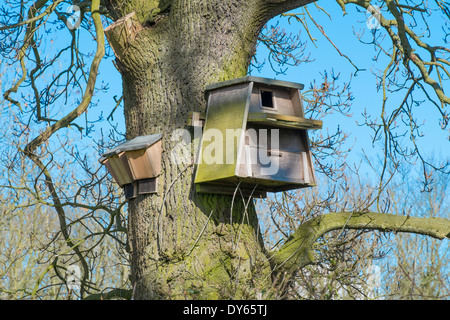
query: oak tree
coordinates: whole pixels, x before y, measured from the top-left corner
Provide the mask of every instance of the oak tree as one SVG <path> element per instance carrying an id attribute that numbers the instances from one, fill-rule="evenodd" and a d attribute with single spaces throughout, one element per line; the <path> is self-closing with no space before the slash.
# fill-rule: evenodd
<path id="1" fill-rule="evenodd" d="M 141 195 L 127 202 L 126 238 L 131 268 L 131 295 L 136 299 L 204 299 L 283 298 L 297 272 L 314 261 L 313 244 L 322 236 L 336 230 L 372 230 L 417 233 L 439 239 L 450 238 L 450 220 L 441 218 L 391 214 L 371 204 L 349 212 L 324 212 L 302 223 L 275 249 L 267 250 L 259 225 L 260 216 L 251 197 L 197 193 L 193 182 L 195 163 L 175 163 L 170 152 L 178 143 L 170 136 L 176 129 L 185 128 L 189 112 L 205 112 L 205 87 L 210 84 L 244 76 L 253 64 L 257 43 L 268 45 L 273 61 L 297 64 L 304 58 L 295 55 L 294 49 L 301 49 L 300 43 L 290 46 L 296 40 L 265 26 L 269 20 L 280 15 L 306 23 L 317 24 L 305 6 L 314 1 L 301 0 L 98 0 L 75 2 L 78 17 L 60 9 L 64 1 L 37 0 L 24 6 L 22 1 L 8 1 L 2 6 L 0 31 L 2 39 L 1 52 L 11 71 L 16 66 L 18 75 L 4 94 L 19 143 L 7 156 L 12 171 L 15 158 L 37 169 L 16 184 L 1 184 L 18 198 L 21 192 L 32 194 L 35 201 L 52 207 L 59 222 L 60 231 L 57 236 L 63 239 L 82 269 L 82 296 L 92 292 L 89 286 L 89 256 L 93 253 L 77 241 L 72 226 L 83 221 L 81 217 L 69 218 L 69 210 L 83 209 L 103 228 L 89 237 L 112 236 L 124 231 L 120 204 L 112 192 L 100 191 L 107 184 L 104 171 L 91 165 L 74 146 L 82 142 L 66 139 L 67 131 L 74 130 L 87 137 L 96 124 L 84 119 L 100 94 L 108 89 L 99 79 L 100 66 L 109 55 L 122 78 L 123 98 L 116 98 L 117 105 L 123 104 L 126 139 L 149 134 L 162 133 L 162 170 L 157 194 Z M 391 0 L 379 2 L 380 11 L 367 0 L 337 0 L 344 14 L 352 8 L 375 13 L 381 31 L 372 33 L 371 43 L 377 56 L 387 58 L 388 62 L 377 76 L 383 102 L 375 120 L 366 114 L 366 125 L 374 129 L 374 140 L 383 140 L 384 161 L 378 188 L 382 190 L 389 177 L 389 168 L 401 159 L 416 156 L 429 166 L 414 143 L 420 127 L 415 121 L 416 94 L 419 90 L 428 100 L 419 107 L 436 108 L 441 116 L 441 127 L 447 128 L 449 96 L 444 88 L 449 76 L 449 48 L 431 43 L 414 28 L 436 14 L 449 18 L 449 4 L 441 0 L 430 4 Z M 348 87 L 338 89 L 335 76 L 330 77 L 304 95 L 308 113 L 324 116 L 331 107 L 344 112 L 351 110 Z M 335 168 L 326 166 L 326 157 L 338 157 L 341 132 L 311 141 L 319 170 L 331 176 Z M 405 149 L 396 130 L 400 124 L 406 127 L 414 148 Z M 75 164 L 84 170 L 58 180 L 58 169 Z M 389 93 L 397 91 L 405 92 L 403 101 L 392 109 L 388 102 Z M 100 143 L 99 151 L 115 143 L 105 137 Z M 445 43 L 449 34 L 448 25 L 442 24 Z M 95 47 L 89 55 L 88 37 L 94 40 Z M 62 149 L 71 160 L 55 157 Z M 66 43 L 55 39 L 60 32 L 67 37 Z M 65 184 L 78 186 L 73 192 L 66 191 Z M 434 169 L 445 170 L 445 166 L 433 165 Z M 301 14 L 292 13 L 293 9 L 303 10 Z M 107 217 L 95 216 L 101 210 Z M 425 184 L 429 175 L 425 169 Z M 337 99 L 330 104 L 329 97 Z"/>

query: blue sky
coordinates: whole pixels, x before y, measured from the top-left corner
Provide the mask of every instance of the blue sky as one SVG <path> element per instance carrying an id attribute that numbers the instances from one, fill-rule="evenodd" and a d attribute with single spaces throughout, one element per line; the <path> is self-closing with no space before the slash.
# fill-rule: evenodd
<path id="1" fill-rule="evenodd" d="M 327 35 L 339 49 L 342 53 L 349 57 L 357 67 L 367 71 L 359 71 L 350 84 L 355 99 L 353 102 L 351 112 L 354 116 L 350 118 L 337 114 L 333 116 L 327 116 L 324 120 L 323 130 L 335 128 L 338 124 L 351 134 L 349 143 L 354 144 L 348 160 L 357 162 L 361 159 L 363 150 L 370 157 L 377 158 L 382 150 L 372 146 L 372 130 L 357 125 L 356 122 L 362 122 L 361 113 L 365 111 L 379 117 L 382 103 L 382 92 L 377 92 L 375 76 L 371 72 L 372 68 L 383 69 L 387 63 L 375 63 L 373 59 L 375 52 L 372 46 L 363 44 L 359 41 L 354 33 L 365 33 L 365 39 L 369 39 L 370 31 L 366 23 L 366 16 L 364 12 L 358 13 L 349 6 L 346 10 L 350 13 L 343 17 L 342 10 L 335 1 L 320 1 L 317 3 L 330 14 L 331 19 L 312 5 L 308 7 L 315 20 L 322 25 Z M 311 22 L 310 31 L 317 40 L 317 47 L 313 46 L 301 24 L 292 19 L 290 24 L 286 18 L 280 20 L 276 18 L 268 23 L 275 25 L 279 20 L 279 26 L 293 32 L 301 31 L 302 39 L 308 41 L 307 50 L 315 61 L 311 63 L 304 63 L 297 67 L 290 67 L 284 75 L 277 75 L 267 64 L 259 75 L 271 78 L 276 78 L 296 82 L 304 83 L 306 88 L 313 79 L 320 81 L 320 73 L 326 70 L 341 74 L 341 80 L 347 81 L 355 69 L 345 57 L 340 56 L 336 50 Z M 449 129 L 443 130 L 439 129 L 439 114 L 431 104 L 425 101 L 416 112 L 420 121 L 425 121 L 422 131 L 426 135 L 418 141 L 426 156 L 436 155 L 448 159 L 450 155 Z M 434 29 L 430 43 L 436 45 L 444 45 L 440 31 L 443 20 L 435 19 L 426 22 Z M 390 95 L 388 106 L 392 108 L 397 107 L 404 95 Z M 258 59 L 264 59 L 268 52 L 261 46 L 258 52 Z M 450 89 L 449 82 L 444 89 Z M 300 12 L 299 9 L 292 12 Z"/>

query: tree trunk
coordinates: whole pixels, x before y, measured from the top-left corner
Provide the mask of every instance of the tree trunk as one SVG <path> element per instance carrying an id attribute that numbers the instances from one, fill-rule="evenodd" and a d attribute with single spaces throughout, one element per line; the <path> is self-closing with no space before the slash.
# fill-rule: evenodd
<path id="1" fill-rule="evenodd" d="M 270 266 L 258 228 L 258 219 L 252 202 L 237 195 L 234 200 L 232 196 L 196 193 L 193 182 L 195 167 L 191 164 L 178 164 L 171 160 L 171 151 L 178 142 L 171 139 L 175 129 L 184 128 L 189 111 L 206 111 L 204 92 L 206 85 L 246 75 L 248 66 L 255 49 L 257 35 L 269 17 L 267 11 L 262 10 L 258 1 L 216 1 L 174 1 L 169 8 L 160 6 L 161 10 L 139 10 L 136 14 L 117 9 L 110 3 L 110 11 L 121 18 L 105 30 L 107 36 L 116 56 L 116 64 L 123 77 L 123 89 L 127 139 L 142 135 L 163 133 L 162 171 L 158 184 L 158 195 L 141 195 L 129 201 L 129 246 L 131 253 L 131 272 L 135 299 L 166 299 L 197 298 L 201 299 L 260 298 L 267 297 L 271 287 Z"/>

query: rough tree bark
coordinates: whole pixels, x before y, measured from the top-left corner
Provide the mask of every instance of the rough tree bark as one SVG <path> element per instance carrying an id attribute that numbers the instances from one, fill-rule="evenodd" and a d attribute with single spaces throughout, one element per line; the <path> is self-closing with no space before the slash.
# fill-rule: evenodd
<path id="1" fill-rule="evenodd" d="M 194 166 L 171 162 L 170 151 L 177 142 L 170 139 L 174 129 L 184 128 L 189 111 L 205 111 L 204 88 L 209 84 L 245 75 L 254 51 L 258 34 L 265 23 L 273 16 L 313 1 L 251 0 L 244 1 L 232 0 L 108 0 L 104 2 L 115 22 L 104 31 L 116 55 L 116 65 L 122 76 L 127 139 L 141 135 L 163 133 L 162 171 L 157 195 L 141 195 L 129 202 L 129 248 L 131 253 L 133 293 L 134 299 L 171 299 L 192 298 L 207 299 L 272 298 L 272 272 L 275 265 L 280 265 L 285 257 L 281 253 L 271 260 L 258 232 L 258 218 L 252 203 L 239 197 L 203 194 L 196 193 L 193 182 Z"/>

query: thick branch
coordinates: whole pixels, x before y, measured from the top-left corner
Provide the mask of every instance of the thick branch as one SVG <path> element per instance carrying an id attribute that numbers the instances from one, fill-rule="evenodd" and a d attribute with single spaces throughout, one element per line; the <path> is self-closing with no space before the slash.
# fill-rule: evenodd
<path id="1" fill-rule="evenodd" d="M 289 11 L 306 5 L 313 2 L 315 2 L 318 0 L 263 0 L 264 4 L 269 8 L 270 8 L 270 18 L 274 17 L 278 15 Z"/>
<path id="2" fill-rule="evenodd" d="M 450 238 L 450 220 L 441 218 L 422 218 L 381 213 L 354 213 L 343 212 L 339 213 L 331 213 L 316 217 L 301 225 L 282 247 L 271 258 L 275 270 L 292 271 L 298 268 L 302 268 L 312 262 L 311 248 L 315 241 L 321 236 L 333 230 L 346 229 L 354 229 L 377 230 L 385 232 L 402 232 L 420 234 L 429 236 L 438 239 Z"/>

